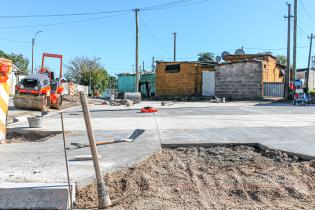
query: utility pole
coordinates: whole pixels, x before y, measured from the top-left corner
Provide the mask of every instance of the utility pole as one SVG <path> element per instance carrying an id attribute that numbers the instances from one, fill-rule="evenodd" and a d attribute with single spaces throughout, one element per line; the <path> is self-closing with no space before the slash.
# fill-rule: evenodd
<path id="1" fill-rule="evenodd" d="M 290 78 L 290 56 L 291 46 L 291 19 L 293 16 L 291 14 L 291 4 L 288 3 L 287 5 L 288 7 L 288 15 L 284 17 L 288 19 L 288 25 L 287 42 L 287 71 L 285 79 L 285 86 L 284 97 L 287 98 L 288 98 L 289 94 Z"/>
<path id="2" fill-rule="evenodd" d="M 174 63 L 176 60 L 176 37 L 177 33 L 175 32 L 173 33 L 174 39 Z"/>
<path id="3" fill-rule="evenodd" d="M 152 66 L 151 64 L 152 71 L 155 71 L 155 57 L 153 55 L 152 60 Z"/>
<path id="4" fill-rule="evenodd" d="M 144 64 L 144 60 L 143 62 L 143 66 L 142 64 L 143 69 L 143 73 L 145 71 Z"/>
<path id="5" fill-rule="evenodd" d="M 139 35 L 138 18 L 138 12 L 141 10 L 136 8 L 136 9 L 132 10 L 135 12 L 136 24 L 136 62 L 135 66 L 136 70 L 136 74 L 135 75 L 136 77 L 135 92 L 139 92 L 139 82 L 140 78 L 139 71 L 138 54 L 139 48 Z"/>
<path id="6" fill-rule="evenodd" d="M 297 60 L 296 62 L 297 52 L 297 20 L 298 16 L 297 15 L 297 0 L 294 0 L 294 21 L 293 38 L 293 81 L 295 80 L 296 76 L 296 64 Z"/>
<path id="7" fill-rule="evenodd" d="M 311 61 L 312 45 L 312 41 L 315 37 L 315 35 L 313 35 L 313 32 L 310 37 L 309 36 L 310 42 L 309 54 L 308 61 L 308 65 L 306 77 L 306 88 L 308 92 L 309 84 L 309 76 Z"/>

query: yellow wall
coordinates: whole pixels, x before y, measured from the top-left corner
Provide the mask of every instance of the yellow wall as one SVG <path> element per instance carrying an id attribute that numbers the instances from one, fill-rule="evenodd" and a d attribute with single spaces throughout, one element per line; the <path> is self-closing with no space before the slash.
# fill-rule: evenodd
<path id="1" fill-rule="evenodd" d="M 281 69 L 277 65 L 276 59 L 272 58 L 273 57 L 268 57 L 268 59 L 263 61 L 263 82 L 284 82 L 284 77 L 281 73 Z"/>
<path id="2" fill-rule="evenodd" d="M 199 64 L 194 63 L 182 62 L 157 62 L 156 77 L 156 88 L 157 96 L 186 96 L 199 95 L 201 94 L 202 76 L 202 71 L 205 70 L 209 71 L 211 67 L 207 66 L 203 66 Z M 176 73 L 167 73 L 165 70 L 166 65 L 171 65 L 173 64 L 180 64 L 180 72 Z"/>

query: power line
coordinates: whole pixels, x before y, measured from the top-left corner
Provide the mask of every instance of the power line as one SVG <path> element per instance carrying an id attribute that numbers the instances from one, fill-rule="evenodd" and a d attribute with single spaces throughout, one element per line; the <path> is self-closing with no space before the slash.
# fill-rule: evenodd
<path id="1" fill-rule="evenodd" d="M 1 40 L 10 41 L 11 42 L 22 43 L 27 44 L 31 44 L 31 42 L 24 41 L 18 40 L 9 39 L 1 37 L 0 38 Z"/>
<path id="2" fill-rule="evenodd" d="M 71 13 L 53 14 L 47 14 L 29 15 L 22 15 L 4 16 L 0 16 L 1 19 L 9 19 L 26 18 L 39 18 L 56 17 L 60 17 L 77 16 L 94 15 L 107 14 L 118 13 L 125 12 L 129 12 L 133 10 L 128 9 L 130 10 L 119 10 L 109 11 L 91 12 L 75 13 Z"/>
<path id="3" fill-rule="evenodd" d="M 188 1 L 189 2 L 193 0 L 178 0 L 176 1 L 170 2 L 162 4 L 152 6 L 141 8 L 142 11 L 148 10 L 152 10 L 157 9 L 168 6 L 174 6 L 174 5 L 183 3 Z"/>
<path id="4" fill-rule="evenodd" d="M 299 1 L 303 9 L 307 15 L 311 20 L 315 22 L 315 19 L 311 14 L 306 8 L 302 0 Z"/>
<path id="5" fill-rule="evenodd" d="M 108 14 L 117 13 L 128 12 L 132 12 L 132 9 L 124 9 L 122 10 L 102 11 L 92 12 L 72 13 L 68 13 L 48 14 L 38 14 L 18 15 L 4 15 L 0 16 L 0 19 L 9 19 L 28 18 L 40 18 L 59 17 L 65 17 L 78 16 L 97 15 Z M 147 7 L 141 8 L 140 9 L 144 11 L 147 10 L 154 10 L 168 7 L 175 6 L 179 4 L 183 4 L 183 3 L 192 1 L 194 0 L 176 0 L 178 1 L 174 1 L 162 4 L 155 5 Z M 210 0 L 206 0 L 208 1 Z"/>
<path id="6" fill-rule="evenodd" d="M 169 55 L 165 49 L 159 42 L 154 35 L 150 29 L 144 21 L 142 17 L 140 15 L 140 19 L 143 24 L 151 36 L 152 38 L 156 43 L 159 47 L 165 54 L 167 56 Z"/>
<path id="7" fill-rule="evenodd" d="M 27 28 L 39 27 L 50 26 L 61 25 L 77 23 L 86 22 L 97 20 L 100 20 L 109 18 L 117 16 L 124 15 L 129 13 L 131 12 L 127 12 L 123 13 L 109 16 L 94 18 L 84 19 L 73 21 L 59 22 L 55 23 L 41 24 L 33 25 L 15 26 L 0 26 L 0 29 L 10 29 Z"/>
<path id="8" fill-rule="evenodd" d="M 308 35 L 299 24 L 297 26 L 300 32 L 302 32 L 305 36 L 306 38 Z"/>
<path id="9" fill-rule="evenodd" d="M 43 24 L 32 25 L 14 26 L 0 26 L 0 29 L 10 29 L 27 28 L 40 27 L 51 26 L 69 24 L 85 22 L 99 20 L 108 18 L 127 14 L 133 11 L 131 10 L 117 10 L 115 11 L 91 12 L 83 13 L 73 13 L 65 14 L 37 15 L 32 15 L 10 16 L 0 16 L 0 18 L 12 18 L 33 17 L 52 17 L 73 16 L 97 14 L 116 13 L 120 13 L 114 15 L 102 17 L 93 18 L 85 19 L 70 21 L 53 23 Z M 198 4 L 209 1 L 212 1 L 210 0 L 204 0 L 187 4 L 183 4 L 183 3 L 193 1 L 191 0 L 179 0 L 171 2 L 143 8 L 144 11 L 173 8 Z"/>
<path id="10" fill-rule="evenodd" d="M 186 4 L 176 5 L 164 7 L 155 8 L 151 9 L 146 9 L 142 11 L 145 11 L 154 10 L 169 9 L 174 8 L 185 7 L 195 5 L 200 4 L 211 1 L 213 0 L 200 0 L 202 1 L 188 3 Z"/>
<path id="11" fill-rule="evenodd" d="M 287 50 L 287 49 L 286 47 L 282 48 L 272 48 L 274 49 L 270 48 L 269 49 L 267 48 L 256 48 L 244 47 L 244 49 L 250 50 L 254 50 L 269 51 L 276 51 Z M 308 48 L 310 46 L 299 46 L 301 47 L 296 47 L 300 49 L 304 48 Z M 313 46 L 315 46 L 314 44 Z"/>

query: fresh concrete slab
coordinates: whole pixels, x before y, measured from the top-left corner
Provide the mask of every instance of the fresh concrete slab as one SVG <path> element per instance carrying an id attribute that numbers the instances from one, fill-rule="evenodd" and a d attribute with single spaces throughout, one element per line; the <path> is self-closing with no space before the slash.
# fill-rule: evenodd
<path id="1" fill-rule="evenodd" d="M 143 102 L 132 107 L 114 107 L 102 105 L 91 105 L 92 126 L 95 131 L 97 141 L 125 138 L 134 129 L 145 129 L 146 131 L 134 143 L 121 143 L 110 145 L 97 146 L 99 153 L 102 157 L 101 164 L 103 173 L 123 167 L 129 166 L 143 160 L 155 152 L 161 150 L 161 144 L 218 143 L 258 143 L 276 149 L 299 153 L 315 158 L 315 143 L 313 139 L 315 134 L 315 106 L 294 107 L 289 104 L 273 104 L 254 102 L 241 102 L 221 104 L 212 104 L 205 102 L 189 102 L 177 103 L 168 107 L 159 107 L 161 102 Z M 62 136 L 60 134 L 43 142 L 0 145 L 0 152 L 3 156 L 0 160 L 0 182 L 66 182 L 65 162 L 63 152 Z M 66 133 L 67 146 L 71 147 L 70 142 L 88 143 L 83 116 L 80 107 L 64 113 L 64 117 Z M 71 181 L 76 183 L 80 186 L 84 185 L 94 179 L 94 172 L 92 161 L 70 161 L 70 173 Z M 44 127 L 40 129 L 29 129 L 26 124 L 11 126 L 12 132 L 61 132 L 60 115 L 46 117 L 43 123 Z M 78 155 L 90 155 L 89 148 L 68 150 L 68 159 Z M 158 107 L 159 112 L 145 114 L 139 112 L 141 107 L 149 105 Z"/>
<path id="2" fill-rule="evenodd" d="M 69 186 L 65 183 L 1 183 L 0 192 L 0 209 L 68 209 L 70 206 Z M 75 202 L 75 185 L 71 184 L 72 201 Z"/>

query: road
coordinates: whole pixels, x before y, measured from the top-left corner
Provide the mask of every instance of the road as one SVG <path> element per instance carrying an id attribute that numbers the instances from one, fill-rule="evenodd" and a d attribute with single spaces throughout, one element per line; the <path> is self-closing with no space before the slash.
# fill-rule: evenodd
<path id="1" fill-rule="evenodd" d="M 100 105 L 90 105 L 93 128 L 98 141 L 125 137 L 136 128 L 146 129 L 145 133 L 132 143 L 122 143 L 97 147 L 102 158 L 101 165 L 103 173 L 123 167 L 132 165 L 144 159 L 161 148 L 161 144 L 214 143 L 259 143 L 271 148 L 284 150 L 290 152 L 302 154 L 309 157 L 315 157 L 315 143 L 314 139 L 315 129 L 315 106 L 293 107 L 288 104 L 278 103 L 274 104 L 249 102 L 237 102 L 222 104 L 211 104 L 207 102 L 184 102 L 162 107 L 159 102 L 143 102 L 132 107 L 115 107 Z M 66 176 L 61 133 L 43 142 L 21 143 L 9 144 L 0 146 L 0 152 L 3 156 L 0 160 L 0 182 L 66 182 Z M 70 142 L 87 143 L 84 121 L 80 107 L 64 113 L 67 144 L 70 148 Z M 71 180 L 83 186 L 91 181 L 94 173 L 91 161 L 70 161 L 70 172 Z M 11 132 L 31 133 L 36 132 L 61 132 L 60 115 L 53 115 L 44 119 L 43 129 L 29 129 L 25 123 L 10 128 Z M 70 159 L 77 155 L 90 154 L 88 147 L 81 149 L 74 149 L 67 151 Z M 155 106 L 160 110 L 156 113 L 139 113 L 140 107 L 148 105 Z"/>

